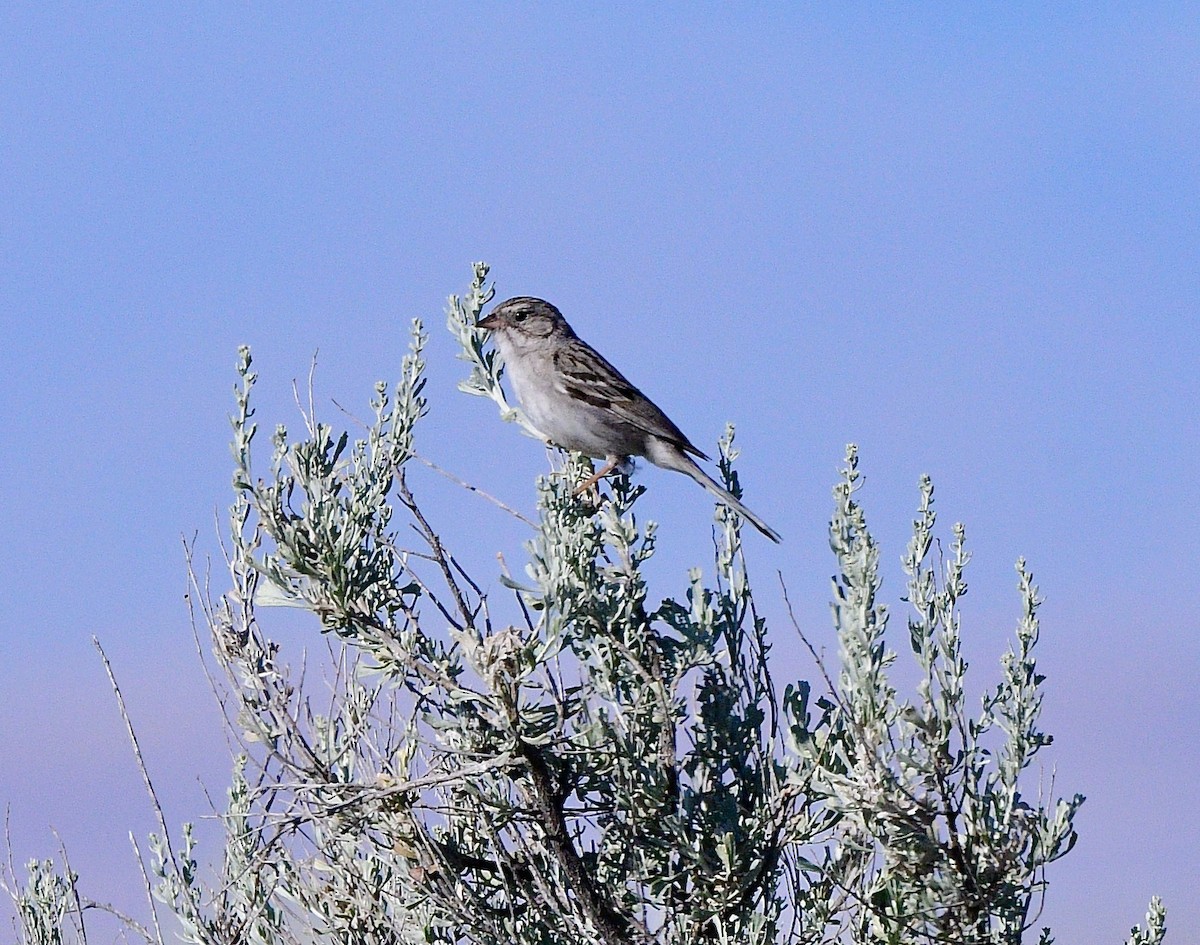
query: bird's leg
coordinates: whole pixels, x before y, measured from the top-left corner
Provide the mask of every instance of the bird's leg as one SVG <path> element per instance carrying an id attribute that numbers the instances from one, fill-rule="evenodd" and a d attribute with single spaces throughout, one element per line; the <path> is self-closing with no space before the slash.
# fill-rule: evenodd
<path id="1" fill-rule="evenodd" d="M 606 457 L 606 462 L 603 467 L 574 491 L 574 496 L 578 497 L 593 488 L 602 479 L 608 475 L 621 465 L 623 458 L 615 456 Z"/>

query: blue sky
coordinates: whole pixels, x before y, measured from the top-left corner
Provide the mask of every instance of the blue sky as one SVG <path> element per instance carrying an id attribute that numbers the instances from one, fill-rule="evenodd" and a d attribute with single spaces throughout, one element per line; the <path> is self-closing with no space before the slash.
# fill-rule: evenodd
<path id="1" fill-rule="evenodd" d="M 1166 895 L 1173 940 L 1200 939 L 1200 820 L 1194 761 L 1200 749 L 1197 424 L 1200 353 L 1200 16 L 1183 4 L 656 5 L 440 4 L 409 11 L 393 5 L 14 5 L 0 13 L 0 403 L 9 449 L 0 470 L 0 802 L 10 805 L 16 858 L 52 852 L 56 827 L 91 894 L 141 909 L 127 835 L 153 827 L 90 637 L 102 639 L 122 681 L 172 822 L 201 817 L 226 784 L 225 745 L 195 657 L 184 599 L 183 536 L 215 554 L 214 518 L 229 499 L 228 416 L 236 345 L 251 343 L 261 375 L 261 420 L 298 425 L 289 390 L 318 349 L 317 394 L 362 409 L 377 378 L 396 378 L 412 316 L 430 326 L 430 414 L 418 448 L 440 464 L 526 510 L 546 455 L 479 402 L 454 392 L 463 368 L 441 326 L 445 295 L 466 288 L 472 259 L 489 260 L 501 295 L 544 295 L 707 450 L 729 419 L 738 424 L 747 502 L 786 537 L 778 549 L 750 534 L 751 561 L 770 614 L 780 614 L 774 571 L 781 569 L 806 627 L 829 646 L 827 521 L 844 443 L 858 442 L 868 482 L 862 498 L 883 546 L 888 594 L 900 615 L 900 559 L 923 471 L 934 475 L 943 524 L 964 520 L 975 555 L 963 633 L 981 686 L 990 680 L 1019 613 L 1012 562 L 1026 555 L 1044 593 L 1042 666 L 1049 678 L 1045 712 L 1058 791 L 1087 793 L 1078 849 L 1054 869 L 1044 919 L 1066 941 L 1120 941 L 1154 892 Z M 687 566 L 705 563 L 711 501 L 686 478 L 649 468 L 642 508 L 665 528 L 654 574 L 663 595 L 681 590 Z M 521 527 L 433 476 L 419 482 L 431 516 L 483 577 L 520 555 Z M 777 616 L 779 675 L 812 675 Z"/>

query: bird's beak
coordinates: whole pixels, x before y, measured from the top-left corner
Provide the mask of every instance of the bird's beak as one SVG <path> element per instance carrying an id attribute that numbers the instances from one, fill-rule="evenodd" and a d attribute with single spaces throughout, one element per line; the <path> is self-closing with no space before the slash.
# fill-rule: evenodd
<path id="1" fill-rule="evenodd" d="M 499 327 L 500 321 L 494 313 L 493 313 L 477 322 L 475 327 L 484 329 L 493 330 Z"/>

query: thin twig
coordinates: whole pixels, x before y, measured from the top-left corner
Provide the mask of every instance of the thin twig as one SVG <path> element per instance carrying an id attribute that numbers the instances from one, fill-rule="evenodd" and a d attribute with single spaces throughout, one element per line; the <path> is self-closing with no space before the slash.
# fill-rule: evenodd
<path id="1" fill-rule="evenodd" d="M 527 517 L 502 501 L 439 466 L 432 461 L 414 451 L 413 456 L 434 471 L 468 491 L 476 494 L 533 528 L 538 528 L 537 524 Z"/>
<path id="2" fill-rule="evenodd" d="M 102 662 L 118 705 L 119 712 L 124 723 L 143 782 L 152 803 L 157 823 L 163 837 L 165 847 L 173 863 L 175 858 L 164 813 L 151 779 L 120 688 L 117 682 L 109 660 L 97 637 L 93 636 L 92 641 L 101 656 Z"/>
<path id="3" fill-rule="evenodd" d="M 87 899 L 82 901 L 82 908 L 91 909 L 110 914 L 143 938 L 150 945 L 155 945 L 155 939 L 151 931 L 131 916 L 109 903 Z"/>
<path id="4" fill-rule="evenodd" d="M 136 860 L 143 883 L 151 913 L 152 921 L 158 945 L 164 945 L 164 941 L 161 927 L 157 913 L 153 888 L 146 870 L 141 850 L 134 834 L 130 832 L 129 837 L 134 850 Z"/>
<path id="5" fill-rule="evenodd" d="M 84 905 L 78 889 L 77 878 L 71 868 L 66 846 L 57 830 L 52 828 L 52 832 L 58 844 L 64 870 L 65 876 L 69 883 L 70 893 L 75 906 L 75 911 L 77 916 L 79 937 L 82 945 L 87 945 L 87 935 L 84 917 Z"/>
<path id="6" fill-rule="evenodd" d="M 11 824 L 11 804 L 5 804 L 4 833 L 6 857 L 6 869 L 7 877 L 11 877 L 13 888 L 17 883 L 12 851 Z M 7 886 L 8 881 L 4 873 L 0 873 L 0 887 L 12 896 L 16 895 L 15 888 L 11 889 Z"/>
<path id="7" fill-rule="evenodd" d="M 293 398 L 299 412 L 304 419 L 306 428 L 311 438 L 316 436 L 316 424 L 315 403 L 313 393 L 313 382 L 318 360 L 319 349 L 314 351 L 309 370 L 307 381 L 308 407 L 307 411 L 301 402 L 297 382 L 293 379 L 292 386 Z"/>
<path id="8" fill-rule="evenodd" d="M 336 408 L 363 430 L 369 430 L 370 426 L 342 405 L 336 399 L 330 398 Z"/>
<path id="9" fill-rule="evenodd" d="M 524 617 L 527 628 L 531 634 L 535 632 L 535 626 L 529 611 L 520 592 L 514 590 L 513 592 L 515 597 Z M 507 565 L 502 552 L 497 552 L 496 557 L 499 563 L 502 574 L 511 582 L 513 581 L 510 570 Z"/>
<path id="10" fill-rule="evenodd" d="M 196 617 L 196 608 L 199 607 L 212 637 L 214 616 L 212 611 L 207 568 L 203 588 L 195 571 L 194 558 L 195 535 L 190 543 L 182 538 L 189 589 L 184 595 L 188 611 L 190 626 L 197 656 L 211 693 L 220 708 L 225 724 L 223 728 L 227 747 L 233 755 L 236 726 L 230 715 L 227 696 L 218 685 L 210 667 L 201 638 Z"/>
<path id="11" fill-rule="evenodd" d="M 812 656 L 816 665 L 825 681 L 830 695 L 838 705 L 842 707 L 842 701 L 837 689 L 828 673 L 823 660 L 801 628 L 795 616 L 788 594 L 787 588 L 781 571 L 777 571 L 781 586 L 786 608 L 791 622 L 800 639 Z"/>
<path id="12" fill-rule="evenodd" d="M 475 630 L 475 612 L 469 608 L 456 580 L 440 538 L 434 531 L 417 504 L 414 496 L 407 484 L 404 471 L 401 470 L 397 480 L 397 487 L 405 505 L 413 514 L 420 526 L 418 533 L 422 534 L 432 551 L 442 572 L 444 579 L 467 626 Z"/>

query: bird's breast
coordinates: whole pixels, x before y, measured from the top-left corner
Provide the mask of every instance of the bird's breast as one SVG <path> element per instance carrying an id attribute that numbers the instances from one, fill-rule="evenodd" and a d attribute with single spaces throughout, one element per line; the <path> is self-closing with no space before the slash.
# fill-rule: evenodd
<path id="1" fill-rule="evenodd" d="M 555 445 L 596 458 L 614 455 L 624 456 L 642 454 L 641 435 L 609 410 L 574 398 L 567 392 L 550 357 L 534 352 L 526 352 L 506 363 L 511 382 L 523 409 L 533 424 Z"/>

